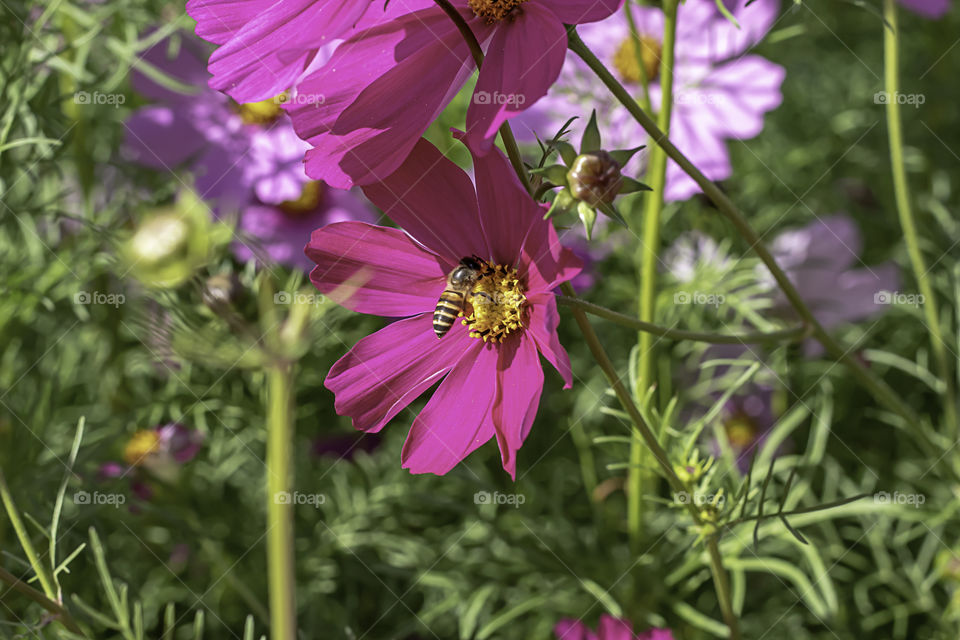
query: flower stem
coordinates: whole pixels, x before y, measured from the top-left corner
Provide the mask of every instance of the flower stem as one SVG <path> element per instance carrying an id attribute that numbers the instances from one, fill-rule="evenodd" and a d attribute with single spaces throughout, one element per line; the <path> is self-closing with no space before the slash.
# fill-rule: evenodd
<path id="1" fill-rule="evenodd" d="M 559 295 L 555 297 L 558 303 L 571 307 L 577 308 L 595 316 L 609 320 L 620 325 L 653 335 L 673 340 L 685 340 L 715 344 L 754 344 L 798 341 L 808 336 L 810 329 L 804 326 L 768 332 L 757 332 L 731 335 L 715 333 L 691 331 L 665 327 L 640 320 L 579 298 Z"/>
<path id="2" fill-rule="evenodd" d="M 453 22 L 462 35 L 468 46 L 478 70 L 482 67 L 484 55 L 479 42 L 466 21 L 456 8 L 447 0 L 433 0 L 442 9 Z M 517 142 L 507 121 L 499 129 L 500 137 L 512 166 L 524 187 L 530 193 L 534 192 L 524 165 Z"/>
<path id="3" fill-rule="evenodd" d="M 886 114 L 888 129 L 888 138 L 896 205 L 912 268 L 924 300 L 923 307 L 938 372 L 945 384 L 944 394 L 945 414 L 949 435 L 956 437 L 959 430 L 956 406 L 955 384 L 951 373 L 937 309 L 937 305 L 925 260 L 920 249 L 903 156 L 903 139 L 900 106 L 897 97 L 899 90 L 899 30 L 896 0 L 884 0 L 884 53 L 886 101 Z"/>
<path id="4" fill-rule="evenodd" d="M 293 396 L 293 367 L 289 363 L 277 362 L 270 365 L 266 370 L 268 387 L 267 445 L 268 525 L 267 533 L 269 593 L 271 637 L 280 640 L 296 640 L 296 606 L 294 562 L 293 505 L 290 499 L 292 484 Z"/>
<path id="5" fill-rule="evenodd" d="M 15 575 L 0 566 L 0 580 L 39 605 L 52 614 L 67 629 L 78 635 L 86 637 L 68 611 L 56 601 L 49 598 L 39 591 L 31 587 L 26 583 L 18 579 Z"/>
<path id="6" fill-rule="evenodd" d="M 655 319 L 656 305 L 656 277 L 667 158 L 662 148 L 655 146 L 650 151 L 647 180 L 653 190 L 646 195 L 643 217 L 640 263 L 640 284 L 639 321 L 651 322 Z M 669 132 L 672 109 L 673 73 L 678 0 L 665 0 L 663 4 L 664 22 L 661 57 L 660 61 L 661 107 L 658 116 L 658 127 L 665 132 Z M 649 475 L 644 464 L 644 450 L 642 441 L 635 439 L 631 442 L 628 484 L 628 529 L 632 545 L 636 548 L 641 535 L 643 503 L 643 481 L 645 475 Z M 649 387 L 653 384 L 654 336 L 648 332 L 640 332 L 639 337 L 639 350 L 636 397 L 645 398 Z"/>
<path id="7" fill-rule="evenodd" d="M 53 581 L 39 557 L 11 495 L 2 470 L 0 470 L 0 495 L 5 509 L 23 550 L 47 598 L 54 601 L 58 601 L 58 595 L 53 585 Z"/>
<path id="8" fill-rule="evenodd" d="M 644 420 L 629 391 L 622 382 L 615 367 L 604 349 L 583 310 L 573 305 L 572 313 L 591 352 L 610 384 L 622 406 L 629 416 L 634 427 L 635 435 L 639 435 L 655 458 L 672 489 L 676 492 L 688 492 L 689 490 L 673 469 L 666 452 Z M 738 622 L 732 610 L 729 583 L 715 539 L 712 535 L 708 540 L 708 546 L 711 570 L 718 599 L 732 640 L 740 639 Z M 691 500 L 684 503 L 697 525 L 704 525 L 698 506 Z M 569 282 L 561 284 L 561 289 L 568 298 L 574 298 L 575 294 Z"/>
<path id="9" fill-rule="evenodd" d="M 830 355 L 847 366 L 858 382 L 871 392 L 879 403 L 897 414 L 921 436 L 927 438 L 917 416 L 892 388 L 876 376 L 851 353 L 832 338 L 814 317 L 787 276 L 732 201 L 679 151 L 615 78 L 580 39 L 574 27 L 568 26 L 569 47 L 593 70 L 612 93 L 659 146 L 693 179 L 719 210 L 733 225 L 767 267 L 783 292 L 804 323 L 811 327 L 811 335 L 822 344 Z"/>

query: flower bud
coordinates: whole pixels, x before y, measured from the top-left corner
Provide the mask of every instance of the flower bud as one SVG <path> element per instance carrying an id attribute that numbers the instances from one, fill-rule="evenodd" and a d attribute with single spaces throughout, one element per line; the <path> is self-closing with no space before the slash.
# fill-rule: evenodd
<path id="1" fill-rule="evenodd" d="M 205 305 L 214 312 L 218 312 L 233 305 L 239 299 L 241 291 L 241 284 L 236 276 L 232 274 L 227 275 L 220 274 L 209 277 L 205 282 L 202 294 L 202 298 Z"/>
<path id="2" fill-rule="evenodd" d="M 623 186 L 623 181 L 619 165 L 608 152 L 601 150 L 580 155 L 576 157 L 567 174 L 567 178 L 570 191 L 575 198 L 595 207 L 602 203 L 611 204 Z"/>

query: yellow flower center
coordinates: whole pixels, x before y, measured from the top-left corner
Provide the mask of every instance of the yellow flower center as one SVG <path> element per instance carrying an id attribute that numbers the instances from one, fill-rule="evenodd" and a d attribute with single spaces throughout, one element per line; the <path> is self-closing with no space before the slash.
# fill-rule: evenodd
<path id="1" fill-rule="evenodd" d="M 485 262 L 480 276 L 473 289 L 469 304 L 462 323 L 468 327 L 470 337 L 478 338 L 486 342 L 502 343 L 507 335 L 523 327 L 523 315 L 526 299 L 523 286 L 518 278 L 517 270 L 513 267 Z"/>
<path id="2" fill-rule="evenodd" d="M 753 421 L 746 415 L 739 413 L 731 417 L 724 425 L 730 443 L 734 449 L 739 450 L 747 449 L 754 442 L 756 435 L 756 427 Z"/>
<path id="3" fill-rule="evenodd" d="M 272 98 L 258 102 L 241 104 L 237 105 L 237 110 L 243 122 L 247 124 L 267 125 L 272 123 L 278 119 L 282 113 L 281 105 L 286 101 L 287 97 L 286 92 Z"/>
<path id="4" fill-rule="evenodd" d="M 326 192 L 326 184 L 320 181 L 311 181 L 304 184 L 300 196 L 295 199 L 285 201 L 279 204 L 279 208 L 289 215 L 295 216 L 300 215 L 314 211 L 319 205 Z"/>
<path id="5" fill-rule="evenodd" d="M 133 435 L 125 447 L 123 455 L 125 462 L 131 466 L 135 466 L 140 463 L 149 455 L 155 452 L 159 445 L 159 436 L 157 432 L 153 430 L 140 430 Z"/>
<path id="6" fill-rule="evenodd" d="M 637 55 L 635 40 L 631 37 L 622 42 L 614 54 L 613 65 L 624 82 L 639 84 L 643 79 L 640 66 L 641 60 L 648 83 L 654 81 L 658 78 L 662 48 L 661 43 L 655 39 L 647 36 L 641 36 L 639 40 L 640 44 L 640 56 Z"/>
<path id="7" fill-rule="evenodd" d="M 506 19 L 513 20 L 521 13 L 520 5 L 527 0 L 469 0 L 469 6 L 477 16 L 484 19 L 489 25 Z"/>

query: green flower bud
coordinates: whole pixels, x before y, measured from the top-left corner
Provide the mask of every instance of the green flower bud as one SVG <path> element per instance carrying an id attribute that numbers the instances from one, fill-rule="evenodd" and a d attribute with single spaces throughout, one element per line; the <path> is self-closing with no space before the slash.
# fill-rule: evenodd
<path id="1" fill-rule="evenodd" d="M 567 179 L 570 191 L 575 198 L 595 207 L 602 203 L 611 204 L 623 186 L 620 166 L 608 152 L 602 150 L 578 155 L 567 173 Z"/>

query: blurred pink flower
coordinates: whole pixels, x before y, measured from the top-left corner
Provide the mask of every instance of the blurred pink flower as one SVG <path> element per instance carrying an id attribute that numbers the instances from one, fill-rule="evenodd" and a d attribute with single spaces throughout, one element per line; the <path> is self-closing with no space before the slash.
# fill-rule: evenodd
<path id="1" fill-rule="evenodd" d="M 414 422 L 402 450 L 402 465 L 415 473 L 445 474 L 482 444 L 496 437 L 504 469 L 515 478 L 516 454 L 530 430 L 537 411 L 544 380 L 540 353 L 560 372 L 568 389 L 573 384 L 569 360 L 557 336 L 559 317 L 552 289 L 580 272 L 579 260 L 561 244 L 552 226 L 543 219 L 544 207 L 532 201 L 499 151 L 481 155 L 473 148 L 475 186 L 467 175 L 429 143 L 421 139 L 401 168 L 384 180 L 364 188 L 367 196 L 406 231 L 355 222 L 333 223 L 315 231 L 305 252 L 317 265 L 310 277 L 316 288 L 340 304 L 357 312 L 402 318 L 360 341 L 333 366 L 324 384 L 334 393 L 337 414 L 351 416 L 356 429 L 375 433 L 432 385 L 441 383 Z M 473 290 L 485 292 L 441 340 L 435 333 L 432 318 L 448 274 L 465 256 L 484 260 L 484 274 Z"/>
<path id="2" fill-rule="evenodd" d="M 784 68 L 747 51 L 764 37 L 777 17 L 779 0 L 726 0 L 726 4 L 740 24 L 739 30 L 717 10 L 715 0 L 688 0 L 680 5 L 675 50 L 673 110 L 669 139 L 711 180 L 723 180 L 733 175 L 725 139 L 750 139 L 762 132 L 764 115 L 782 102 L 780 87 L 785 76 Z M 543 139 L 552 137 L 571 116 L 580 115 L 582 123 L 595 107 L 607 148 L 633 148 L 648 138 L 645 132 L 576 55 L 570 53 L 559 80 L 544 99 L 525 113 L 515 126 L 521 139 L 530 140 L 534 131 Z M 583 40 L 634 95 L 643 95 L 642 74 L 626 18 L 620 13 L 609 19 L 577 29 Z M 649 97 L 654 111 L 659 110 L 662 98 L 658 73 L 664 14 L 660 8 L 637 6 L 633 12 L 641 42 L 641 55 L 649 82 Z M 674 161 L 668 161 L 665 197 L 668 201 L 685 200 L 701 190 Z M 627 167 L 627 175 L 640 173 L 647 155 L 640 154 Z"/>
<path id="3" fill-rule="evenodd" d="M 600 619 L 596 633 L 592 632 L 581 620 L 565 619 L 555 625 L 554 630 L 557 640 L 673 640 L 672 632 L 667 629 L 653 629 L 635 636 L 630 621 L 603 614 Z"/>

